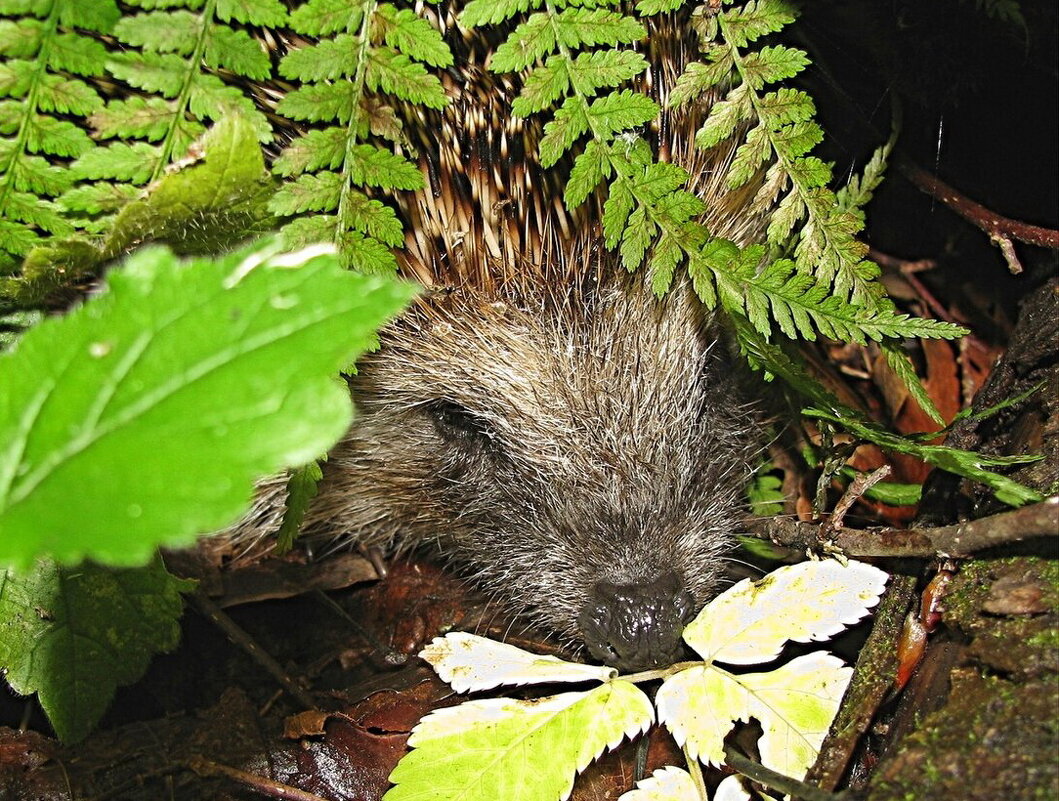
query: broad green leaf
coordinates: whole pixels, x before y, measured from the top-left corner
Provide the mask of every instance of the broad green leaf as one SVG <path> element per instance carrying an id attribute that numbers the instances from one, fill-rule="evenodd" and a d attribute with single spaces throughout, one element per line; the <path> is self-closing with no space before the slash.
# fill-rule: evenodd
<path id="1" fill-rule="evenodd" d="M 568 662 L 549 655 L 536 655 L 510 645 L 463 632 L 453 632 L 435 639 L 418 655 L 432 666 L 442 679 L 460 693 L 474 692 L 493 688 L 500 685 L 518 685 L 535 683 L 601 681 L 613 679 L 617 674 L 616 669 Z"/>
<path id="2" fill-rule="evenodd" d="M 0 571 L 0 666 L 6 670 L 6 679 L 15 691 L 27 695 L 35 692 L 60 738 L 67 742 L 81 740 L 103 715 L 117 687 L 132 683 L 144 673 L 153 654 L 170 650 L 177 645 L 182 604 L 179 593 L 190 590 L 192 583 L 174 578 L 157 561 L 146 567 L 131 569 L 108 569 L 88 563 L 70 569 L 42 561 L 24 572 Z"/>
<path id="3" fill-rule="evenodd" d="M 653 710 L 647 696 L 632 683 L 614 680 L 586 692 L 571 692 L 531 701 L 496 699 L 473 701 L 431 713 L 417 725 L 408 741 L 413 750 L 403 758 L 389 777 L 394 786 L 385 794 L 384 801 L 432 798 L 459 798 L 463 801 L 527 801 L 540 798 L 563 799 L 570 793 L 576 774 L 606 750 L 616 747 L 623 739 L 644 733 L 653 721 Z"/>
<path id="4" fill-rule="evenodd" d="M 307 461 L 328 449 L 347 427 L 351 413 L 348 391 L 333 376 L 371 342 L 375 327 L 399 309 L 413 292 L 409 286 L 343 272 L 335 256 L 317 249 L 282 255 L 273 241 L 222 257 L 183 264 L 161 247 L 142 251 L 108 275 L 107 291 L 65 317 L 48 320 L 25 335 L 14 350 L 0 357 L 0 448 L 0 560 L 25 567 L 44 554 L 67 563 L 86 557 L 124 566 L 144 562 L 158 545 L 176 546 L 231 523 L 248 507 L 255 478 Z"/>
<path id="5" fill-rule="evenodd" d="M 878 601 L 887 580 L 886 573 L 868 564 L 851 560 L 845 566 L 836 560 L 826 559 L 781 567 L 756 582 L 744 579 L 714 599 L 684 631 L 684 640 L 706 660 L 742 665 L 766 662 L 776 657 L 787 641 L 804 642 L 825 640 L 863 618 Z"/>

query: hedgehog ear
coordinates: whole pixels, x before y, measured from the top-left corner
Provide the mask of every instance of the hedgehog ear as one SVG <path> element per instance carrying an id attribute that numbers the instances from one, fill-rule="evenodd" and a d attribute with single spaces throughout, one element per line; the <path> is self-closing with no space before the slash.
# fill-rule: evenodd
<path id="1" fill-rule="evenodd" d="M 448 443 L 465 446 L 495 448 L 495 434 L 487 421 L 457 402 L 446 399 L 436 399 L 425 406 L 440 437 Z"/>

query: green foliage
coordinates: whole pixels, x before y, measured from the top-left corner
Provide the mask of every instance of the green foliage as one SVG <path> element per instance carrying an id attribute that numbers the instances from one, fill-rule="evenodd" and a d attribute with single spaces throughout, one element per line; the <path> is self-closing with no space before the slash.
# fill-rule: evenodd
<path id="1" fill-rule="evenodd" d="M 768 340 L 742 315 L 733 315 L 732 320 L 741 350 L 753 366 L 771 376 L 779 376 L 785 384 L 809 402 L 808 408 L 803 409 L 803 414 L 838 426 L 864 441 L 873 443 L 887 451 L 908 454 L 947 471 L 983 483 L 995 491 L 998 500 L 1016 506 L 1044 499 L 1039 493 L 987 468 L 1005 468 L 1039 460 L 1033 456 L 988 456 L 952 447 L 923 443 L 922 438 L 901 436 L 888 431 L 862 413 L 843 404 L 834 395 L 811 377 L 799 359 Z"/>
<path id="2" fill-rule="evenodd" d="M 42 304 L 52 293 L 73 281 L 90 277 L 103 265 L 144 241 L 165 242 L 180 254 L 204 254 L 221 252 L 273 227 L 274 220 L 266 205 L 275 189 L 252 127 L 240 116 L 231 116 L 211 128 L 195 146 L 200 158 L 170 170 L 146 191 L 135 189 L 120 212 L 114 215 L 107 234 L 100 239 L 51 239 L 47 244 L 33 249 L 27 256 L 19 276 L 0 280 L 0 300 L 23 306 Z M 109 159 L 139 145 L 98 148 L 90 152 L 101 159 Z M 130 160 L 128 169 L 140 169 Z"/>
<path id="3" fill-rule="evenodd" d="M 22 694 L 36 693 L 59 738 L 69 743 L 84 738 L 106 710 L 117 687 L 131 683 L 140 678 L 154 654 L 174 649 L 179 639 L 180 593 L 191 589 L 192 582 L 179 580 L 167 573 L 158 561 L 146 567 L 131 569 L 109 569 L 90 564 L 69 568 L 42 561 L 24 571 L 0 571 L 0 664 L 12 689 Z"/>
<path id="4" fill-rule="evenodd" d="M 0 356 L 0 443 L 0 561 L 25 569 L 44 554 L 64 564 L 88 557 L 120 566 L 145 562 L 157 545 L 186 545 L 198 534 L 223 528 L 247 509 L 255 478 L 304 462 L 329 448 L 348 427 L 352 408 L 346 387 L 333 376 L 371 343 L 375 328 L 404 305 L 413 292 L 409 286 L 342 271 L 333 254 L 311 251 L 282 255 L 268 242 L 213 260 L 200 258 L 184 264 L 162 247 L 139 251 L 122 269 L 109 272 L 106 292 L 65 317 L 49 319 L 25 334 L 14 349 Z"/>
<path id="5" fill-rule="evenodd" d="M 171 160 L 182 156 L 208 123 L 235 112 L 250 121 L 260 142 L 270 142 L 272 131 L 267 119 L 237 87 L 225 84 L 220 74 L 262 81 L 270 77 L 270 63 L 264 44 L 233 24 L 282 25 L 286 15 L 280 0 L 254 0 L 250 2 L 219 2 L 215 0 L 171 0 L 163 4 L 150 0 L 130 0 L 129 5 L 144 11 L 122 17 L 113 30 L 122 48 L 111 53 L 107 65 L 110 74 L 137 90 L 150 94 L 149 98 L 132 97 L 115 99 L 91 119 L 99 138 L 158 142 L 154 148 L 138 148 L 138 174 L 157 179 Z M 125 182 L 122 171 L 111 171 L 106 178 Z"/>
<path id="6" fill-rule="evenodd" d="M 286 506 L 281 524 L 276 536 L 277 540 L 275 548 L 277 553 L 285 553 L 291 549 L 299 533 L 299 530 L 310 503 L 317 494 L 319 481 L 323 478 L 320 461 L 313 461 L 292 471 L 288 480 Z"/>
<path id="7" fill-rule="evenodd" d="M 273 214 L 296 218 L 282 229 L 292 247 L 323 239 L 335 243 L 345 265 L 362 272 L 393 272 L 398 264 L 389 248 L 403 244 L 403 230 L 392 209 L 362 191 L 368 187 L 389 191 L 422 189 L 424 182 L 417 165 L 380 143 L 379 137 L 400 143 L 400 126 L 378 126 L 379 99 L 398 100 L 439 110 L 448 102 L 440 82 L 424 65 L 443 68 L 452 65 L 452 55 L 436 28 L 410 10 L 369 0 L 338 4 L 331 0 L 310 0 L 292 13 L 290 23 L 297 33 L 325 38 L 287 53 L 278 67 L 282 77 L 303 82 L 284 97 L 276 110 L 292 119 L 321 124 L 292 141 L 275 162 L 275 173 L 288 179 L 269 204 Z M 297 217 L 313 211 L 313 217 Z"/>
<path id="8" fill-rule="evenodd" d="M 18 19 L 0 19 L 0 141 L 0 273 L 11 272 L 21 258 L 48 235 L 65 236 L 74 230 L 57 199 L 73 187 L 76 176 L 64 167 L 62 160 L 81 156 L 95 148 L 87 133 L 69 118 L 83 118 L 103 108 L 103 99 L 86 78 L 103 75 L 107 56 L 104 46 L 85 32 L 110 33 L 120 16 L 115 0 L 98 0 L 92 3 L 75 0 L 30 3 L 0 0 L 0 15 L 18 15 Z"/>

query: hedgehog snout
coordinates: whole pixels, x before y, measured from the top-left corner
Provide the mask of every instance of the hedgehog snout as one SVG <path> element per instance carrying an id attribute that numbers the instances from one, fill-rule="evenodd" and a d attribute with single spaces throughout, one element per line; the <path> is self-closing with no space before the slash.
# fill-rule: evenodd
<path id="1" fill-rule="evenodd" d="M 695 612 L 694 601 L 680 576 L 671 571 L 656 577 L 629 584 L 615 584 L 603 580 L 594 585 L 578 619 L 584 641 L 590 653 L 607 664 L 623 671 L 635 671 L 672 663 L 678 660 L 683 650 L 681 631 Z"/>

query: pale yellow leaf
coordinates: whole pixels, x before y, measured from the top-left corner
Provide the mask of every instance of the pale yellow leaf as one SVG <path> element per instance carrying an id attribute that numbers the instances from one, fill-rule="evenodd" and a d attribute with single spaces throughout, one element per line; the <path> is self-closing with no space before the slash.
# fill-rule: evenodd
<path id="1" fill-rule="evenodd" d="M 488 689 L 501 685 L 518 685 L 536 683 L 606 681 L 616 676 L 618 672 L 612 668 L 567 662 L 552 656 L 536 655 L 513 646 L 463 632 L 455 632 L 436 638 L 418 655 L 432 665 L 441 678 L 461 693 Z"/>
<path id="2" fill-rule="evenodd" d="M 617 801 L 709 801 L 700 797 L 694 782 L 688 772 L 674 766 L 667 766 L 654 771 L 652 775 L 637 782 L 636 788 L 621 795 Z"/>
<path id="3" fill-rule="evenodd" d="M 748 721 L 750 716 L 750 705 L 746 690 L 731 674 L 708 665 L 703 665 L 684 670 L 665 680 L 657 692 L 655 701 L 660 721 L 666 725 L 679 746 L 686 747 L 691 756 L 718 766 L 724 762 L 724 740 L 736 721 Z"/>
<path id="4" fill-rule="evenodd" d="M 814 762 L 852 676 L 852 670 L 836 657 L 823 651 L 799 657 L 773 671 L 741 675 L 736 678 L 747 691 L 751 715 L 761 723 L 764 733 L 758 742 L 762 765 L 789 776 L 800 779 Z"/>
<path id="5" fill-rule="evenodd" d="M 830 559 L 781 567 L 756 582 L 742 580 L 712 601 L 684 631 L 684 640 L 709 663 L 715 661 L 742 665 L 766 662 L 776 657 L 787 641 L 804 642 L 826 640 L 864 617 L 877 602 L 884 589 L 888 574 L 870 565 L 851 560 L 845 565 Z"/>

